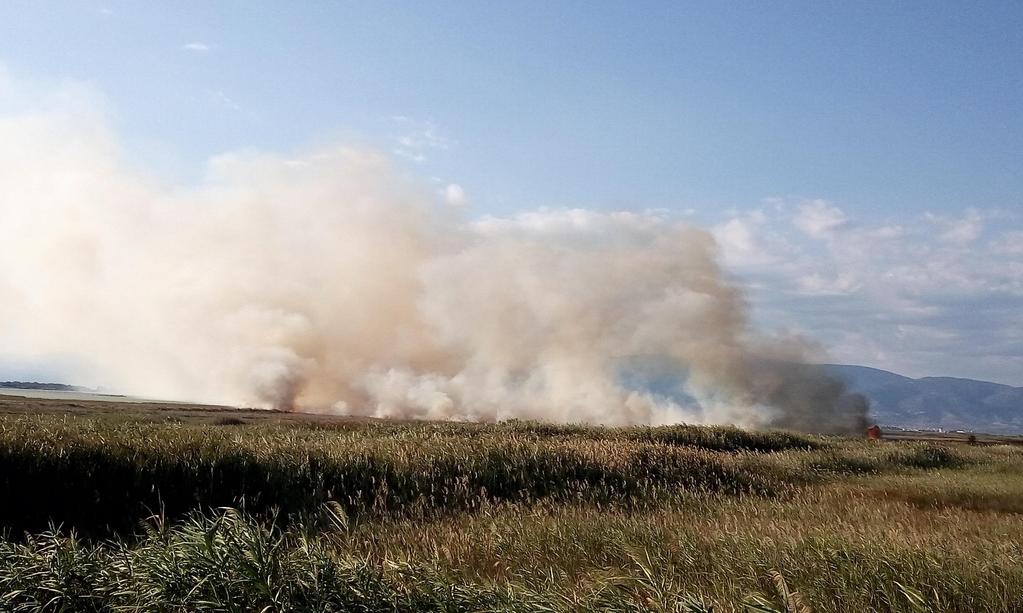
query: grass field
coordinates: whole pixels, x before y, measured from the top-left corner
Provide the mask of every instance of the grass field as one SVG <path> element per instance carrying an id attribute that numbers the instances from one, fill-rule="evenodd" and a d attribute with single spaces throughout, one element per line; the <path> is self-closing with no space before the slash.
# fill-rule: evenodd
<path id="1" fill-rule="evenodd" d="M 152 406 L 113 407 L 85 402 L 63 409 L 55 402 L 0 400 L 0 594 L 1 611 L 648 611 L 1023 611 L 1023 446 L 910 441 L 880 442 L 687 426 L 613 429 L 521 423 L 491 425 L 377 422 Z"/>

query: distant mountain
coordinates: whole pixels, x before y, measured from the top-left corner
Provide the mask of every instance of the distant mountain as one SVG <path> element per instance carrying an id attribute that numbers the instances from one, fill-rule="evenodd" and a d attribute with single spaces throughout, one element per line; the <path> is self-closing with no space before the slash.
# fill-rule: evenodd
<path id="1" fill-rule="evenodd" d="M 914 379 L 883 370 L 861 366 L 828 364 L 823 366 L 831 373 L 847 382 L 851 390 L 864 394 L 871 400 L 871 413 L 877 423 L 913 428 L 941 428 L 947 430 L 968 430 L 992 433 L 1023 433 L 1023 388 L 970 379 L 946 377 L 926 377 Z"/>
<path id="2" fill-rule="evenodd" d="M 31 390 L 62 391 L 92 391 L 78 386 L 57 383 L 23 382 L 25 381 L 1 381 L 0 388 Z"/>

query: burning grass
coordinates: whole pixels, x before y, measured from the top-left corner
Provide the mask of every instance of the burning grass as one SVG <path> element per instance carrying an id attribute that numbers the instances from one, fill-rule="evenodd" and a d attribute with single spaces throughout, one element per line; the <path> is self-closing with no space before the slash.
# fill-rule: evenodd
<path id="1" fill-rule="evenodd" d="M 528 423 L 470 424 L 199 425 L 35 416 L 0 418 L 0 519 L 10 535 L 0 542 L 0 609 L 93 611 L 570 610 L 640 611 L 801 610 L 800 602 L 818 611 L 878 610 L 1023 611 L 1023 524 L 1017 519 L 1023 494 L 1023 454 L 1014 448 L 952 446 L 930 443 L 884 443 L 688 426 L 613 429 Z"/>

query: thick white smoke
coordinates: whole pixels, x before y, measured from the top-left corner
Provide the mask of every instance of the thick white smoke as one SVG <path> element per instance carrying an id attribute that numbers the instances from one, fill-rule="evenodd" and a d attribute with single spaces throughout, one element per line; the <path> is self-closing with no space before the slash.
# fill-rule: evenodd
<path id="1" fill-rule="evenodd" d="M 842 386 L 794 363 L 803 360 L 799 343 L 765 343 L 748 330 L 743 294 L 717 267 L 714 239 L 703 230 L 653 214 L 603 213 L 581 210 L 535 211 L 504 219 L 472 219 L 439 201 L 427 188 L 396 174 L 385 157 L 360 149 L 326 149 L 291 158 L 254 153 L 229 154 L 213 159 L 203 184 L 188 189 L 161 185 L 125 165 L 101 120 L 59 110 L 10 113 L 0 118 L 0 337 L 5 353 L 73 353 L 103 368 L 110 382 L 128 393 L 220 403 L 385 416 L 449 419 L 533 418 L 615 424 L 687 421 L 845 431 L 859 427 L 863 408 L 844 405 Z M 633 384 L 646 367 L 671 373 L 678 389 Z"/>

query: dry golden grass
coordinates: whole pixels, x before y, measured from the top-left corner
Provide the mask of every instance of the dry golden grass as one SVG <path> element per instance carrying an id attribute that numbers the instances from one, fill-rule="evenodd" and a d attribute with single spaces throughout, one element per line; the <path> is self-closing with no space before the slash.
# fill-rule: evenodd
<path id="1" fill-rule="evenodd" d="M 866 441 L 697 427 L 612 429 L 534 424 L 264 424 L 222 425 L 38 416 L 0 418 L 0 519 L 12 532 L 0 544 L 0 609 L 71 611 L 425 610 L 788 611 L 1023 611 L 1023 448 Z M 49 520 L 64 522 L 57 534 L 45 531 Z M 68 538 L 71 528 L 92 538 Z"/>

